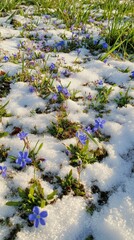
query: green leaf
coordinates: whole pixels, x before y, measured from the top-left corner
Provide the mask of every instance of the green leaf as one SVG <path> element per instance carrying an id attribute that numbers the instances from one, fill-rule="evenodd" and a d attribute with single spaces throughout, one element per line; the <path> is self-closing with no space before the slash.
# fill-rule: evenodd
<path id="1" fill-rule="evenodd" d="M 27 197 L 27 195 L 25 191 L 21 188 L 19 186 L 18 190 L 19 196 L 23 199 Z"/>
<path id="2" fill-rule="evenodd" d="M 9 133 L 7 132 L 1 132 L 0 134 L 0 138 L 4 137 L 9 135 Z"/>
<path id="3" fill-rule="evenodd" d="M 57 191 L 55 189 L 53 192 L 48 195 L 47 196 L 47 200 L 52 200 L 57 193 Z"/>
<path id="4" fill-rule="evenodd" d="M 84 131 L 91 140 L 97 145 L 98 145 L 98 143 L 93 137 L 93 136 L 85 131 Z"/>
<path id="5" fill-rule="evenodd" d="M 12 206 L 16 207 L 21 205 L 23 203 L 20 201 L 15 202 L 17 201 L 8 201 L 10 202 L 6 202 L 7 207 L 8 206 Z"/>
<path id="6" fill-rule="evenodd" d="M 38 148 L 37 152 L 35 154 L 37 155 L 39 151 L 40 151 L 43 146 L 43 143 L 41 143 Z"/>
<path id="7" fill-rule="evenodd" d="M 45 204 L 46 206 L 46 201 L 45 200 L 41 200 L 41 202 L 40 207 L 43 208 L 44 208 Z"/>

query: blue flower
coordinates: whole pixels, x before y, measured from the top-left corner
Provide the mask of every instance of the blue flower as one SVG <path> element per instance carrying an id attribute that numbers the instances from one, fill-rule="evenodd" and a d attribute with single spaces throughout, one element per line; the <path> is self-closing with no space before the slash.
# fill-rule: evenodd
<path id="1" fill-rule="evenodd" d="M 109 48 L 108 47 L 108 45 L 105 41 L 103 44 L 102 42 L 102 47 L 105 49 Z"/>
<path id="2" fill-rule="evenodd" d="M 5 178 L 7 173 L 6 174 L 7 168 L 6 166 L 0 166 L 0 173 L 1 173 L 3 178 Z"/>
<path id="3" fill-rule="evenodd" d="M 27 137 L 28 133 L 27 133 L 23 131 L 17 134 L 17 136 L 21 139 L 19 140 L 23 140 Z"/>
<path id="4" fill-rule="evenodd" d="M 53 71 L 56 67 L 54 63 L 51 63 L 50 68 L 49 66 L 50 71 Z"/>
<path id="5" fill-rule="evenodd" d="M 100 118 L 95 119 L 95 123 L 94 130 L 96 129 L 97 132 L 98 128 L 103 128 L 103 124 L 104 125 L 106 121 L 103 119 L 99 117 Z"/>
<path id="6" fill-rule="evenodd" d="M 101 80 L 99 80 L 98 83 L 98 85 L 102 86 L 103 85 L 103 81 Z"/>
<path id="7" fill-rule="evenodd" d="M 107 63 L 107 59 L 106 59 L 102 62 Z"/>
<path id="8" fill-rule="evenodd" d="M 34 88 L 31 84 L 29 87 L 29 92 L 31 93 L 35 92 L 36 88 L 35 90 L 35 86 Z"/>
<path id="9" fill-rule="evenodd" d="M 131 77 L 134 78 L 134 71 L 131 72 Z"/>
<path id="10" fill-rule="evenodd" d="M 62 91 L 63 95 L 67 97 L 70 97 L 70 94 L 67 88 L 63 88 Z"/>
<path id="11" fill-rule="evenodd" d="M 3 58 L 6 62 L 10 59 L 9 58 L 8 56 L 4 56 Z"/>
<path id="12" fill-rule="evenodd" d="M 90 17 L 88 21 L 92 23 L 95 21 L 94 19 Z"/>
<path id="13" fill-rule="evenodd" d="M 78 138 L 81 143 L 81 144 L 85 145 L 87 140 L 87 138 L 86 134 L 81 131 L 77 131 L 76 134 L 77 139 Z"/>
<path id="14" fill-rule="evenodd" d="M 61 73 L 66 77 L 68 77 L 72 74 L 71 73 L 67 68 L 66 70 Z"/>
<path id="15" fill-rule="evenodd" d="M 94 45 L 96 45 L 98 44 L 98 40 L 94 40 L 93 44 L 94 42 Z"/>
<path id="16" fill-rule="evenodd" d="M 53 94 L 52 99 L 54 101 L 56 101 L 58 97 L 57 94 Z"/>
<path id="17" fill-rule="evenodd" d="M 59 42 L 54 46 L 59 50 L 63 47 L 64 47 L 65 43 L 63 40 Z"/>
<path id="18" fill-rule="evenodd" d="M 89 39 L 90 38 L 90 34 L 86 34 L 86 39 Z"/>
<path id="19" fill-rule="evenodd" d="M 91 127 L 89 126 L 88 126 L 84 128 L 85 131 L 90 134 L 92 133 Z"/>
<path id="20" fill-rule="evenodd" d="M 60 85 L 58 85 L 57 88 L 58 92 L 61 93 L 63 89 L 64 88 Z"/>
<path id="21" fill-rule="evenodd" d="M 26 165 L 27 164 L 32 162 L 33 161 L 29 158 L 28 157 L 28 152 L 24 152 L 20 151 L 18 155 L 18 158 L 16 159 L 16 163 L 20 165 L 20 167 L 24 168 Z"/>
<path id="22" fill-rule="evenodd" d="M 81 49 L 78 49 L 76 50 L 78 55 L 81 53 Z"/>
<path id="23" fill-rule="evenodd" d="M 40 222 L 41 225 L 45 225 L 46 223 L 44 219 L 44 217 L 45 219 L 48 215 L 47 211 L 45 211 L 39 212 L 39 207 L 37 206 L 36 205 L 33 209 L 33 214 L 30 214 L 28 218 L 29 220 L 34 222 L 34 227 L 38 228 Z"/>

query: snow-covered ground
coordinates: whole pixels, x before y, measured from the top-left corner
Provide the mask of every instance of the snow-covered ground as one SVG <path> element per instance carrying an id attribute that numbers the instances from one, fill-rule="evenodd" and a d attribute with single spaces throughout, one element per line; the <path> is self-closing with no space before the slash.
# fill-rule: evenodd
<path id="1" fill-rule="evenodd" d="M 134 122 L 134 78 L 130 76 L 134 68 L 134 63 L 125 60 L 113 59 L 109 57 L 106 63 L 101 61 L 87 49 L 84 47 L 79 48 L 80 54 L 76 49 L 69 52 L 44 52 L 45 48 L 53 46 L 63 40 L 61 36 L 64 34 L 69 38 L 72 33 L 66 30 L 64 25 L 56 19 L 52 18 L 48 19 L 44 16 L 40 17 L 36 16 L 26 19 L 18 15 L 14 17 L 22 24 L 30 22 L 36 25 L 32 30 L 24 31 L 24 36 L 21 34 L 23 30 L 21 25 L 16 31 L 11 23 L 4 18 L 0 18 L 0 31 L 1 35 L 0 48 L 0 70 L 4 71 L 10 76 L 14 76 L 8 94 L 1 98 L 1 104 L 9 103 L 5 107 L 10 116 L 3 116 L 0 123 L 0 131 L 9 133 L 10 135 L 0 138 L 0 143 L 5 149 L 9 149 L 6 161 L 1 161 L 0 166 L 7 166 L 7 174 L 4 179 L 0 174 L 0 240 L 11 239 L 12 230 L 17 223 L 21 225 L 15 236 L 14 240 L 78 240 L 93 239 L 86 237 L 92 236 L 96 240 L 134 240 L 134 189 L 133 185 L 134 181 Z M 56 175 L 64 178 L 72 168 L 74 178 L 78 179 L 78 168 L 74 166 L 70 165 L 69 156 L 65 154 L 66 147 L 71 143 L 76 145 L 76 137 L 61 140 L 54 137 L 47 131 L 52 121 L 56 123 L 58 110 L 54 111 L 53 104 L 49 101 L 52 97 L 52 93 L 45 99 L 37 90 L 29 91 L 32 84 L 36 87 L 31 80 L 18 81 L 15 74 L 22 71 L 22 61 L 26 62 L 31 54 L 36 51 L 44 54 L 44 57 L 36 59 L 30 59 L 36 63 L 32 69 L 29 69 L 30 74 L 33 75 L 38 72 L 45 62 L 48 68 L 54 63 L 58 68 L 58 75 L 53 78 L 53 86 L 56 88 L 60 83 L 64 88 L 70 83 L 68 90 L 71 93 L 77 90 L 77 99 L 66 98 L 62 103 L 68 113 L 67 117 L 70 121 L 78 123 L 84 128 L 89 125 L 94 125 L 95 119 L 101 116 L 106 122 L 100 132 L 104 137 L 103 141 L 99 141 L 99 146 L 104 148 L 107 152 L 107 156 L 100 161 L 92 164 L 86 164 L 85 168 L 81 168 L 80 180 L 86 191 L 86 197 L 76 196 L 71 192 L 61 197 L 57 194 L 54 202 L 45 206 L 41 211 L 46 210 L 48 213 L 45 226 L 40 225 L 37 229 L 33 226 L 29 226 L 26 219 L 22 218 L 17 208 L 5 205 L 7 201 L 21 200 L 14 194 L 20 186 L 23 190 L 29 186 L 29 181 L 33 178 L 34 170 L 33 165 L 28 165 L 20 171 L 15 167 L 15 163 L 11 161 L 10 156 L 17 158 L 18 154 L 23 148 L 23 141 L 19 140 L 18 134 L 12 134 L 15 128 L 19 128 L 23 131 L 28 133 L 28 138 L 32 149 L 38 141 L 44 144 L 38 154 L 38 158 L 43 158 L 46 160 L 40 163 L 41 169 L 37 170 L 36 175 L 40 181 L 46 195 L 51 193 L 55 187 L 54 183 L 43 178 L 46 174 Z M 112 90 L 108 97 L 108 101 L 101 112 L 90 106 L 95 97 L 97 93 L 97 89 L 104 87 L 108 88 L 112 87 Z M 125 92 L 129 88 L 128 95 L 132 98 L 126 105 L 119 107 L 114 100 L 120 98 L 120 92 Z M 88 32 L 92 35 L 94 40 L 99 39 L 99 30 L 92 24 L 86 27 Z M 12 54 L 17 54 L 20 50 L 20 57 L 18 63 L 10 62 Z M 95 209 L 91 215 L 87 210 L 88 202 L 95 205 Z M 28 39 L 25 35 L 31 33 L 41 39 L 38 41 Z M 69 77 L 65 77 L 62 72 L 70 65 L 71 73 Z M 89 145 L 89 149 L 96 149 L 96 145 L 90 140 Z M 25 42 L 25 48 L 19 48 L 19 42 Z M 103 195 L 107 195 L 107 200 L 103 202 Z M 8 56 L 9 60 L 5 61 L 3 56 Z M 48 105 L 50 106 L 50 111 L 47 111 Z M 100 191 L 93 191 L 96 187 Z M 40 109 L 40 114 L 35 110 Z M 98 83 L 102 79 L 102 85 Z M 87 98 L 91 94 L 92 99 Z M 36 83 L 40 80 L 36 78 Z M 45 47 L 42 47 L 45 41 Z M 38 77 L 42 74 L 44 73 L 39 73 Z M 2 88 L 3 82 L 0 82 Z M 130 69 L 125 72 L 126 68 Z M 109 136 L 108 140 L 104 139 Z M 60 186 L 58 190 L 60 194 Z"/>

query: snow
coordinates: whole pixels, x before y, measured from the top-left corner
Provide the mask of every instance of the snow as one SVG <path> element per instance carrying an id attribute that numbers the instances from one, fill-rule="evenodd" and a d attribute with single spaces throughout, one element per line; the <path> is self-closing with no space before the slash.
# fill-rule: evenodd
<path id="1" fill-rule="evenodd" d="M 36 171 L 36 175 L 40 181 L 46 195 L 51 193 L 55 188 L 55 184 L 42 179 L 42 175 L 50 173 L 54 176 L 57 175 L 64 178 L 72 168 L 73 176 L 78 179 L 78 169 L 70 165 L 69 158 L 65 153 L 66 147 L 70 144 L 76 144 L 76 137 L 61 140 L 57 139 L 48 133 L 48 127 L 53 122 L 57 122 L 57 116 L 58 110 L 47 112 L 47 105 L 51 96 L 47 99 L 43 99 L 36 91 L 31 93 L 29 89 L 30 82 L 19 82 L 14 79 L 10 86 L 10 91 L 7 96 L 1 98 L 1 103 L 4 104 L 9 101 L 6 107 L 6 111 L 12 115 L 9 117 L 2 117 L 0 125 L 1 132 L 7 131 L 10 135 L 0 138 L 0 146 L 3 145 L 9 149 L 8 155 L 5 162 L 0 162 L 0 166 L 7 166 L 9 175 L 5 179 L 0 175 L 1 188 L 0 189 L 0 220 L 9 217 L 14 226 L 17 222 L 25 224 L 16 235 L 15 240 L 78 240 L 84 240 L 92 234 L 95 240 L 134 240 L 134 230 L 133 226 L 134 218 L 134 197 L 133 182 L 134 160 L 133 156 L 134 142 L 134 106 L 133 101 L 125 106 L 119 108 L 113 99 L 118 97 L 120 92 L 125 92 L 127 87 L 131 87 L 129 95 L 134 97 L 133 89 L 134 85 L 133 81 L 130 77 L 130 73 L 134 70 L 134 62 L 117 60 L 109 57 L 106 64 L 97 59 L 89 53 L 91 51 L 83 47 L 79 56 L 75 50 L 68 53 L 60 52 L 55 54 L 55 52 L 45 53 L 46 60 L 48 55 L 47 66 L 64 57 L 65 63 L 59 67 L 61 72 L 65 67 L 70 66 L 74 69 L 68 79 L 63 76 L 59 77 L 61 84 L 65 87 L 71 82 L 69 86 L 69 93 L 78 90 L 77 96 L 82 98 L 76 100 L 66 99 L 63 104 L 67 112 L 67 117 L 70 121 L 78 123 L 83 127 L 94 125 L 94 121 L 98 116 L 98 112 L 90 107 L 90 101 L 86 99 L 89 93 L 94 98 L 97 92 L 96 88 L 98 80 L 103 80 L 104 84 L 108 88 L 112 86 L 113 90 L 110 94 L 108 102 L 104 110 L 103 117 L 106 121 L 101 133 L 111 138 L 107 141 L 99 142 L 97 146 L 92 142 L 89 142 L 89 149 L 96 149 L 98 145 L 106 150 L 108 154 L 101 162 L 96 162 L 93 164 L 87 164 L 82 170 L 80 176 L 80 181 L 97 206 L 98 194 L 93 194 L 91 190 L 92 186 L 96 185 L 101 191 L 110 192 L 109 197 L 107 202 L 94 211 L 92 215 L 86 211 L 87 202 L 92 200 L 85 197 L 73 196 L 72 192 L 60 198 L 56 197 L 55 201 L 41 209 L 48 211 L 48 216 L 46 219 L 46 226 L 41 226 L 37 229 L 28 226 L 26 221 L 20 217 L 15 208 L 4 205 L 7 201 L 16 200 L 14 196 L 11 196 L 12 190 L 17 191 L 18 186 L 24 189 L 28 187 L 34 173 L 34 166 L 28 166 L 21 171 L 14 168 L 15 164 L 11 162 L 10 156 L 18 157 L 18 152 L 22 151 L 24 144 L 17 136 L 11 134 L 15 127 L 19 127 L 28 134 L 31 150 L 39 140 L 39 144 L 43 143 L 43 146 L 38 154 L 38 158 L 44 158 L 40 164 L 40 168 Z M 57 25 L 62 23 L 57 19 L 51 18 L 47 20 L 43 17 L 35 16 L 33 20 L 16 14 L 13 18 L 22 23 L 38 23 L 36 31 L 29 31 L 33 34 L 38 32 L 40 37 L 44 32 L 44 27 L 46 30 L 45 34 L 51 38 L 46 40 L 46 44 L 50 46 L 62 40 L 61 33 L 65 33 L 67 37 L 71 37 L 71 32 L 64 29 L 58 29 Z M 16 30 L 12 29 L 10 23 L 5 23 L 7 18 L 0 18 L 2 37 L 5 38 L 8 31 L 10 39 L 5 39 L 1 41 L 1 51 L 7 55 L 18 52 L 17 45 L 21 40 L 27 40 L 27 38 L 20 38 L 20 29 Z M 21 64 L 16 64 L 2 60 L 0 65 L 0 69 L 13 76 L 21 70 Z M 7 233 L 10 233 L 10 228 L 0 223 L 0 239 L 3 240 Z M 88 28 L 94 39 L 98 39 L 99 35 L 99 28 L 89 25 Z M 54 79 L 53 87 L 59 86 L 59 79 Z M 83 60 L 87 55 L 91 56 L 91 60 L 84 63 Z M 119 68 L 124 70 L 129 67 L 129 73 L 120 72 Z M 43 113 L 36 113 L 36 109 L 40 109 Z M 76 59 L 81 61 L 81 64 L 75 63 Z M 107 114 L 106 109 L 112 110 Z M 52 24 L 55 19 L 57 24 Z"/>

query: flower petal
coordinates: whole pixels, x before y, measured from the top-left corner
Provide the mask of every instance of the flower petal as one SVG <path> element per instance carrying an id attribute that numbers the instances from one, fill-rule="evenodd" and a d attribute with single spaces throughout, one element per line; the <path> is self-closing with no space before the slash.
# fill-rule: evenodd
<path id="1" fill-rule="evenodd" d="M 45 225 L 46 223 L 44 219 L 42 218 L 40 218 L 40 221 L 41 225 Z"/>
<path id="2" fill-rule="evenodd" d="M 47 217 L 48 215 L 47 211 L 43 211 L 40 213 L 40 217 L 43 218 Z"/>
<path id="3" fill-rule="evenodd" d="M 39 214 L 39 210 L 38 206 L 36 206 L 33 208 L 33 212 L 37 215 Z"/>
<path id="4" fill-rule="evenodd" d="M 34 222 L 34 225 L 37 229 L 39 225 L 39 219 L 36 218 Z"/>
<path id="5" fill-rule="evenodd" d="M 34 221 L 36 218 L 36 214 L 30 214 L 28 217 L 28 218 L 30 221 Z"/>

